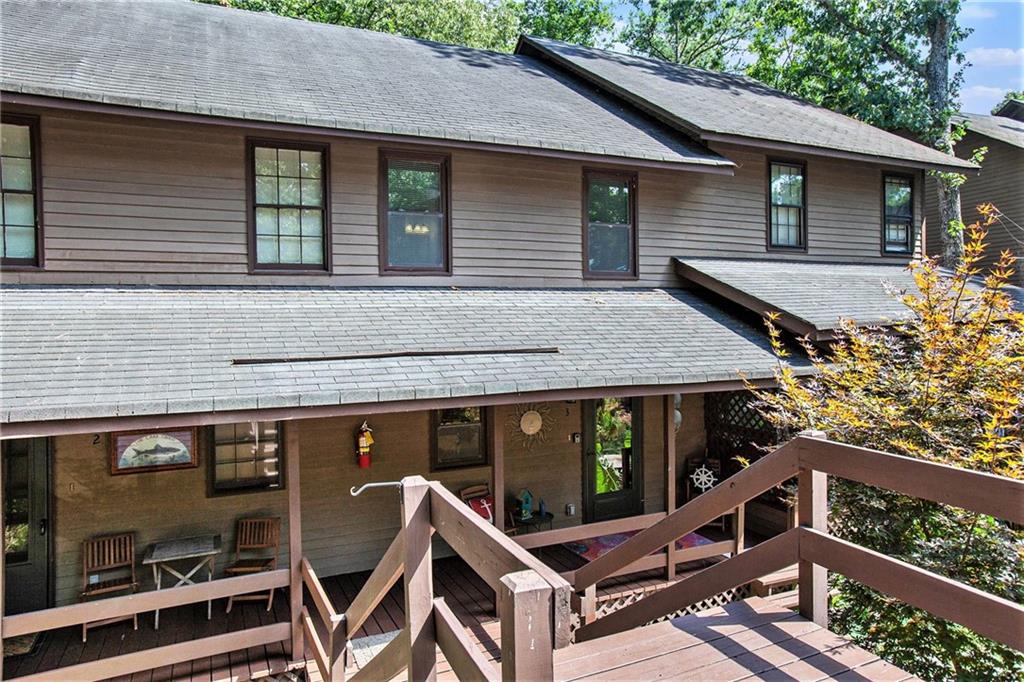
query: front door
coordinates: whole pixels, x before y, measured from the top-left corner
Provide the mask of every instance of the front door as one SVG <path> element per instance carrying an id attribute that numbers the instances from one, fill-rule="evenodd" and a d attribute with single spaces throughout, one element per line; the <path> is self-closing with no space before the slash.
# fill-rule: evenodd
<path id="1" fill-rule="evenodd" d="M 49 565 L 49 471 L 47 438 L 4 440 L 1 451 L 3 496 L 5 580 L 4 609 L 6 615 L 44 609 L 48 607 Z"/>
<path id="2" fill-rule="evenodd" d="M 584 401 L 584 522 L 588 523 L 640 514 L 643 510 L 642 433 L 642 398 L 604 398 Z"/>

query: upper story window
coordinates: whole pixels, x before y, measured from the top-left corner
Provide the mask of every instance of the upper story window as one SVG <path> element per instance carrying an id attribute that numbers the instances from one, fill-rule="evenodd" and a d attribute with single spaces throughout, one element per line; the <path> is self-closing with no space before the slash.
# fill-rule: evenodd
<path id="1" fill-rule="evenodd" d="M 909 254 L 912 248 L 913 226 L 913 180 L 908 176 L 886 174 L 883 180 L 884 206 L 883 227 L 883 249 L 884 253 L 901 254 Z"/>
<path id="2" fill-rule="evenodd" d="M 768 220 L 769 224 L 768 247 L 772 249 L 806 249 L 806 167 L 802 162 L 779 161 L 770 161 L 768 183 Z"/>
<path id="3" fill-rule="evenodd" d="M 326 145 L 250 140 L 250 207 L 251 233 L 250 262 L 253 270 L 328 270 L 330 257 L 328 195 L 328 149 Z"/>
<path id="4" fill-rule="evenodd" d="M 214 493 L 236 492 L 282 488 L 281 428 L 279 422 L 245 422 L 234 424 L 222 424 L 212 427 L 213 453 L 211 459 L 211 486 Z"/>
<path id="5" fill-rule="evenodd" d="M 584 276 L 591 278 L 624 279 L 637 277 L 636 196 L 637 179 L 635 174 L 598 171 L 584 171 L 584 218 L 583 235 L 584 257 Z"/>
<path id="6" fill-rule="evenodd" d="M 380 268 L 382 272 L 415 273 L 450 273 L 449 157 L 444 155 L 389 151 L 382 151 L 380 162 L 381 169 L 379 210 L 380 218 Z"/>
<path id="7" fill-rule="evenodd" d="M 433 439 L 432 470 L 486 465 L 488 463 L 483 409 L 478 407 L 443 409 L 435 412 L 433 418 Z"/>
<path id="8" fill-rule="evenodd" d="M 33 117 L 4 115 L 0 124 L 0 188 L 2 195 L 0 210 L 2 265 L 35 267 L 41 265 L 42 247 L 41 203 L 39 191 L 38 120 Z"/>

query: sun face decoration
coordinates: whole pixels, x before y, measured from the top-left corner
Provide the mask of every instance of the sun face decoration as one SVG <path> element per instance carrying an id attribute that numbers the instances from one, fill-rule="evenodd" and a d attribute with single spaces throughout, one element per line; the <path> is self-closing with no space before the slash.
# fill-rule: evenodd
<path id="1" fill-rule="evenodd" d="M 530 404 L 516 405 L 509 416 L 508 420 L 515 439 L 524 450 L 529 451 L 546 442 L 553 423 L 550 409 L 546 403 Z"/>

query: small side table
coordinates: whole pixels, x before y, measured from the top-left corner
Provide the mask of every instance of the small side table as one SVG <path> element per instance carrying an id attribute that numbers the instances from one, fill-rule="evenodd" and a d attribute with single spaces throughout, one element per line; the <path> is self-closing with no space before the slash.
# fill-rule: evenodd
<path id="1" fill-rule="evenodd" d="M 172 587 L 195 584 L 193 578 L 202 568 L 207 568 L 207 581 L 213 580 L 216 555 L 221 551 L 221 535 L 204 535 L 157 542 L 148 546 L 142 564 L 151 565 L 157 590 L 162 589 L 162 575 L 165 571 L 179 580 Z M 185 574 L 172 567 L 171 562 L 197 560 Z M 154 629 L 159 629 L 159 618 L 160 610 L 156 608 Z M 208 600 L 208 621 L 212 616 L 212 600 Z"/>
<path id="2" fill-rule="evenodd" d="M 529 519 L 524 520 L 517 518 L 513 520 L 517 529 L 521 528 L 524 529 L 524 533 L 528 533 L 532 530 L 540 531 L 543 524 L 547 524 L 549 530 L 553 530 L 553 524 L 554 514 L 550 512 L 541 513 L 537 512 Z"/>

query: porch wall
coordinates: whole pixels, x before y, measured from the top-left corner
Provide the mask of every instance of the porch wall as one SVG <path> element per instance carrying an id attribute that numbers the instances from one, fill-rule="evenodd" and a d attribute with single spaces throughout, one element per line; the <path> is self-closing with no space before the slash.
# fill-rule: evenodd
<path id="1" fill-rule="evenodd" d="M 139 560 L 148 544 L 159 539 L 220 532 L 226 549 L 219 559 L 221 567 L 228 561 L 236 520 L 242 516 L 271 515 L 282 517 L 284 538 L 287 531 L 287 490 L 207 497 L 206 461 L 195 469 L 115 476 L 109 474 L 107 434 L 85 435 L 55 438 L 54 461 L 54 493 L 56 544 L 56 604 L 74 603 L 81 585 L 81 541 L 98 534 L 134 530 Z M 491 480 L 491 466 L 430 472 L 430 412 L 424 411 L 369 417 L 375 440 L 372 468 L 359 470 L 353 452 L 353 438 L 364 417 L 329 418 L 299 421 L 303 550 L 321 576 L 373 568 L 400 527 L 398 497 L 394 490 L 373 490 L 353 499 L 348 489 L 370 482 L 393 481 L 417 472 L 454 490 Z M 526 486 L 555 515 L 554 528 L 582 524 L 583 502 L 582 444 L 572 442 L 572 434 L 582 432 L 581 401 L 548 403 L 550 429 L 546 442 L 527 452 L 517 437 L 517 425 L 508 417 L 512 408 L 504 408 L 505 470 L 505 496 L 510 499 Z M 662 398 L 653 396 L 644 402 L 644 444 L 645 512 L 663 511 L 665 499 Z M 682 402 L 683 426 L 677 433 L 677 470 L 681 470 L 686 454 L 704 452 L 703 395 L 688 395 Z M 152 587 L 151 572 L 140 570 L 144 590 Z M 569 502 L 577 507 L 574 517 L 564 514 Z M 287 543 L 282 541 L 281 562 L 287 557 Z M 438 545 L 437 554 L 443 557 L 447 548 Z"/>

